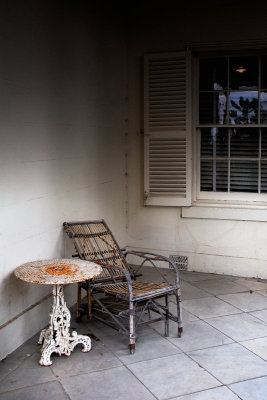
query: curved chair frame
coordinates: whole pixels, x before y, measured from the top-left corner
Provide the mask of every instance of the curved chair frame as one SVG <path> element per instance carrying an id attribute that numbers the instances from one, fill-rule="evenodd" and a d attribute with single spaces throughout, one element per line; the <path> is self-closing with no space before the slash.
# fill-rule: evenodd
<path id="1" fill-rule="evenodd" d="M 86 289 L 88 300 L 88 318 L 94 317 L 121 332 L 129 336 L 129 345 L 131 354 L 135 352 L 136 330 L 138 326 L 161 320 L 165 320 L 165 336 L 169 336 L 169 318 L 178 323 L 178 338 L 182 333 L 181 296 L 179 274 L 179 270 L 176 264 L 168 258 L 154 253 L 135 251 L 125 251 L 120 249 L 112 233 L 103 219 L 98 221 L 66 222 L 62 225 L 74 244 L 78 258 L 98 263 L 102 266 L 104 273 L 90 281 L 86 281 L 78 283 L 77 317 L 80 318 L 83 307 L 81 301 L 81 290 Z M 137 281 L 139 274 L 148 264 L 156 270 L 164 283 L 142 282 Z M 173 282 L 169 282 L 164 273 L 165 269 L 161 268 L 162 263 L 167 263 L 174 273 L 175 278 Z M 169 310 L 169 295 L 175 295 L 177 307 L 177 316 L 172 315 Z M 126 262 L 129 255 L 140 258 L 141 262 L 137 268 Z M 151 318 L 151 310 L 160 317 Z M 161 298 L 165 298 L 165 304 L 162 304 Z"/>

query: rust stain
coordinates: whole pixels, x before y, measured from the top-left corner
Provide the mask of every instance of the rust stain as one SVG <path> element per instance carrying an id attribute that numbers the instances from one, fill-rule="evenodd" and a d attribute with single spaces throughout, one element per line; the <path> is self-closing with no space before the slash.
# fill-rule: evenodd
<path id="1" fill-rule="evenodd" d="M 51 275 L 67 275 L 71 276 L 72 274 L 76 274 L 78 270 L 78 267 L 67 265 L 54 265 L 46 268 L 42 271 Z"/>
<path id="2" fill-rule="evenodd" d="M 50 260 L 40 260 L 26 263 L 16 268 L 14 272 L 17 277 L 28 282 L 43 284 L 62 284 L 83 281 L 98 276 L 102 272 L 102 268 L 94 263 L 82 260 L 58 259 L 54 259 Z"/>

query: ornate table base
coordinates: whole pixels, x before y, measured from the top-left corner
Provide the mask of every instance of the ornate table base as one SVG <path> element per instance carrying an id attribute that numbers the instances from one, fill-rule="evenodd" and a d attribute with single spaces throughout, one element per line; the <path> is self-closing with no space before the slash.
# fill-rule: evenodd
<path id="1" fill-rule="evenodd" d="M 63 289 L 63 285 L 59 284 L 53 285 L 53 303 L 50 314 L 50 324 L 48 328 L 41 331 L 38 344 L 43 344 L 41 350 L 42 355 L 39 363 L 44 366 L 48 366 L 52 364 L 50 357 L 52 353 L 64 354 L 69 357 L 74 348 L 79 343 L 83 345 L 82 352 L 88 352 L 91 348 L 91 340 L 88 336 L 78 335 L 76 331 L 73 331 L 71 336 L 69 331 L 71 315 L 64 299 Z"/>

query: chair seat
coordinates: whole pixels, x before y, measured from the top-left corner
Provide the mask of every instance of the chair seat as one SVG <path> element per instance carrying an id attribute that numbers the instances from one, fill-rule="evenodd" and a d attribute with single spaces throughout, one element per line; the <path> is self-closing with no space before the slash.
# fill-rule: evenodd
<path id="1" fill-rule="evenodd" d="M 139 298 L 146 297 L 150 294 L 154 296 L 157 294 L 159 295 L 163 295 L 168 292 L 173 290 L 176 288 L 165 284 L 161 284 L 140 282 L 133 281 L 132 284 L 133 296 L 136 298 L 141 297 Z M 102 284 L 97 286 L 97 290 L 103 291 L 103 292 L 117 295 L 121 295 L 124 297 L 128 297 L 129 293 L 128 288 L 128 283 L 115 283 L 113 284 L 108 284 L 106 285 Z"/>

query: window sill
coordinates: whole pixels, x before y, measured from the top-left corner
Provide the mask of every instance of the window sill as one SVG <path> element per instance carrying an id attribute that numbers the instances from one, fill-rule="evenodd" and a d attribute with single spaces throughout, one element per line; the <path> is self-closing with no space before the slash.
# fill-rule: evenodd
<path id="1" fill-rule="evenodd" d="M 218 203 L 214 202 L 206 203 L 196 202 L 190 207 L 182 207 L 182 218 L 202 219 L 223 220 L 246 221 L 267 222 L 267 204 L 265 203 L 254 205 L 256 204 L 232 204 Z"/>

